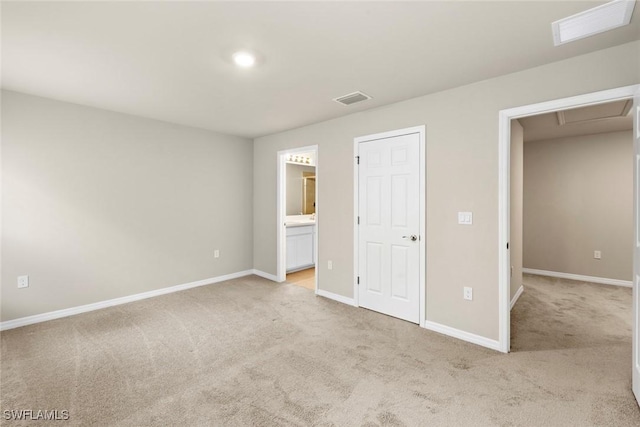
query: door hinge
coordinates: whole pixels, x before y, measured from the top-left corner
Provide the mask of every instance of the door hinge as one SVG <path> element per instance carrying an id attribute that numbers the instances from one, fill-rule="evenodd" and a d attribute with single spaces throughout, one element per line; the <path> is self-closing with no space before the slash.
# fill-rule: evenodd
<path id="1" fill-rule="evenodd" d="M 360 282 L 360 278 L 361 277 L 357 276 L 357 283 L 359 286 Z"/>
<path id="2" fill-rule="evenodd" d="M 359 226 L 360 222 L 360 218 L 358 215 L 357 219 L 357 223 Z"/>
<path id="3" fill-rule="evenodd" d="M 507 251 L 509 248 L 509 242 L 507 242 L 506 247 Z"/>
<path id="4" fill-rule="evenodd" d="M 358 165 L 360 164 L 360 156 L 356 156 L 356 160 Z"/>

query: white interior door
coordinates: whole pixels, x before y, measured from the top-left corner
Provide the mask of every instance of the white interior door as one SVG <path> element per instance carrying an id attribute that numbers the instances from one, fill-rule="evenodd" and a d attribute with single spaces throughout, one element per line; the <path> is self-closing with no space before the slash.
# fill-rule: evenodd
<path id="1" fill-rule="evenodd" d="M 632 349 L 632 388 L 639 405 L 640 403 L 640 316 L 639 312 L 640 306 L 640 193 L 640 93 L 640 89 L 635 93 L 633 110 L 634 118 L 634 128 L 633 132 L 634 138 L 634 241 L 634 254 L 633 309 Z"/>
<path id="2" fill-rule="evenodd" d="M 358 233 L 358 300 L 359 306 L 419 324 L 420 312 L 420 157 L 420 133 L 413 133 L 405 135 L 360 142 L 358 146 L 359 163 L 358 168 L 358 214 L 359 218 Z"/>

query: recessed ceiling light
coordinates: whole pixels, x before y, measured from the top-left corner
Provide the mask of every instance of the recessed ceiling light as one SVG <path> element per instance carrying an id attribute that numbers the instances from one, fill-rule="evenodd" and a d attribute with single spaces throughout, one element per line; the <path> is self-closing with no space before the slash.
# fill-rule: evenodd
<path id="1" fill-rule="evenodd" d="M 232 57 L 235 64 L 240 67 L 245 68 L 249 68 L 255 65 L 256 61 L 256 57 L 252 53 L 245 51 L 239 51 L 234 53 Z"/>
<path id="2" fill-rule="evenodd" d="M 625 0 L 615 0 L 610 2 L 571 16 L 552 23 L 552 28 L 554 43 L 556 46 L 594 35 L 626 25 L 630 23 L 635 4 L 635 1 Z"/>

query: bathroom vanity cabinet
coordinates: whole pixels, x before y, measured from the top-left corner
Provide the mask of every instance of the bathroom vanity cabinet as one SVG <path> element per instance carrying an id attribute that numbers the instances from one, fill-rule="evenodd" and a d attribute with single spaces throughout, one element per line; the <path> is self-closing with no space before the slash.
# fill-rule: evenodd
<path id="1" fill-rule="evenodd" d="M 315 225 L 287 225 L 286 232 L 286 268 L 287 272 L 313 267 L 315 258 Z"/>

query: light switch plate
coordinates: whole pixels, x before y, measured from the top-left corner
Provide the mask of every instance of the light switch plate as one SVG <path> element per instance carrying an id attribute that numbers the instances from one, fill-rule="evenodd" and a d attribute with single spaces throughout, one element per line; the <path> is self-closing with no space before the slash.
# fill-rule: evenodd
<path id="1" fill-rule="evenodd" d="M 596 250 L 595 252 L 594 250 L 594 259 L 600 259 L 602 258 L 602 254 L 601 251 Z"/>
<path id="2" fill-rule="evenodd" d="M 465 225 L 472 225 L 473 221 L 473 216 L 472 212 L 458 212 L 458 224 Z"/>

